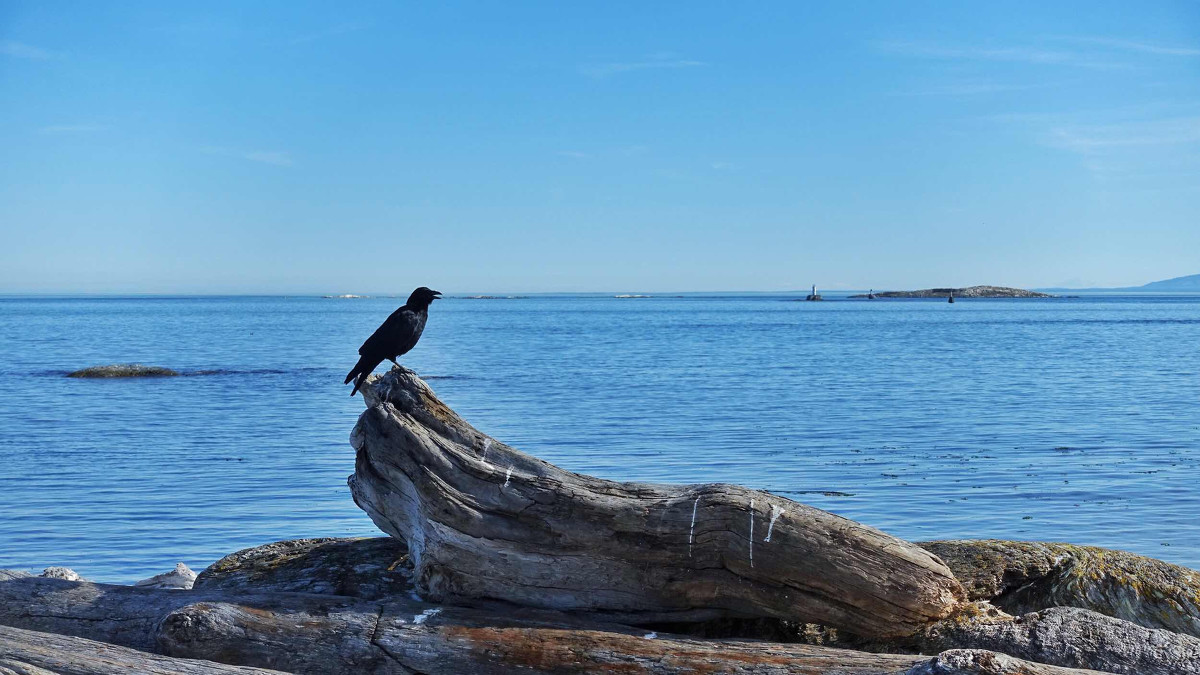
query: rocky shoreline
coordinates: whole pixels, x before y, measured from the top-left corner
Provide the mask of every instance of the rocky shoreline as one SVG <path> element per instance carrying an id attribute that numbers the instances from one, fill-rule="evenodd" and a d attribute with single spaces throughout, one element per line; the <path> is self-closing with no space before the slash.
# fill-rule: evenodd
<path id="1" fill-rule="evenodd" d="M 811 675 L 1063 675 L 1091 673 L 1200 674 L 1200 576 L 1192 570 L 1124 552 L 1066 544 L 980 540 L 908 543 L 866 526 L 774 495 L 730 485 L 656 485 L 614 482 L 573 474 L 512 449 L 469 426 L 410 371 L 395 369 L 364 387 L 367 406 L 350 439 L 358 455 L 350 485 L 355 500 L 389 536 L 363 539 L 312 539 L 278 542 L 229 554 L 192 579 L 185 565 L 132 587 L 92 583 L 59 568 L 41 576 L 0 570 L 0 673 L 347 673 L 801 673 Z"/>

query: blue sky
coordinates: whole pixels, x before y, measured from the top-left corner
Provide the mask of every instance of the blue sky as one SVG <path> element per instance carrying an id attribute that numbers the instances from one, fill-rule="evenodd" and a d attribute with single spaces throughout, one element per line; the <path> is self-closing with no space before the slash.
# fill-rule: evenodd
<path id="1" fill-rule="evenodd" d="M 642 291 L 902 288 L 985 283 L 1022 286 L 1127 285 L 1200 272 L 1200 2 L 822 3 L 576 3 L 0 2 L 0 292 L 285 293 L 402 292 L 421 284 L 447 291 Z"/>

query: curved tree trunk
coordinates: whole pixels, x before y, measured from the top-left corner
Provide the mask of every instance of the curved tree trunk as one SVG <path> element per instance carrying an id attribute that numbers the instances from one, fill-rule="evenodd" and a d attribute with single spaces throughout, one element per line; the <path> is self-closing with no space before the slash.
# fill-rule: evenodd
<path id="1" fill-rule="evenodd" d="M 477 431 L 450 409 L 412 371 L 396 368 L 363 388 L 367 406 L 350 438 L 357 451 L 356 472 L 348 481 L 355 500 L 387 534 L 406 540 L 415 566 L 417 591 L 428 599 L 498 598 L 530 606 L 597 612 L 627 622 L 698 620 L 723 616 L 770 617 L 827 624 L 869 636 L 904 635 L 951 613 L 965 596 L 961 587 L 941 560 L 916 546 L 850 520 L 770 494 L 732 485 L 666 485 L 614 482 L 572 473 L 517 451 Z"/>

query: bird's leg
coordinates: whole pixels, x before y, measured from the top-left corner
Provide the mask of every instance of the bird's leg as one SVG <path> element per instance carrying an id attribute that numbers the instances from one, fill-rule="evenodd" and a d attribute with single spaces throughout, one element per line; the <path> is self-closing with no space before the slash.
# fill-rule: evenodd
<path id="1" fill-rule="evenodd" d="M 398 363 L 394 357 L 390 357 L 386 360 L 388 360 L 393 363 L 395 367 L 399 368 L 402 367 Z"/>

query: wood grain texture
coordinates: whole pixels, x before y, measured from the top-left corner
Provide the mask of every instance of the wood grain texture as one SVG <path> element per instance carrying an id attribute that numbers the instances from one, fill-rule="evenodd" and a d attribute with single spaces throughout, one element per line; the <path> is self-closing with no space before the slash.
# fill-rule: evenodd
<path id="1" fill-rule="evenodd" d="M 366 406 L 350 438 L 357 452 L 356 471 L 348 480 L 355 500 L 384 532 L 407 542 L 414 565 L 416 590 L 428 599 L 497 598 L 528 606 L 588 611 L 629 622 L 699 620 L 728 616 L 769 617 L 825 624 L 872 636 L 904 635 L 950 614 L 966 595 L 947 567 L 931 553 L 865 525 L 777 496 L 733 485 L 666 485 L 614 482 L 572 473 L 515 450 L 477 431 L 450 409 L 412 371 L 396 368 L 364 386 Z"/>
<path id="2" fill-rule="evenodd" d="M 80 638 L 0 626 L 0 675 L 112 675 L 118 673 L 135 673 L 141 675 L 279 675 L 279 671 L 228 665 L 202 660 L 172 658 Z"/>

